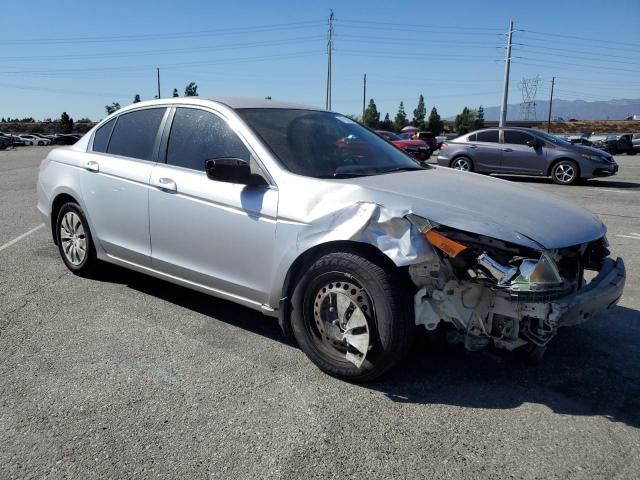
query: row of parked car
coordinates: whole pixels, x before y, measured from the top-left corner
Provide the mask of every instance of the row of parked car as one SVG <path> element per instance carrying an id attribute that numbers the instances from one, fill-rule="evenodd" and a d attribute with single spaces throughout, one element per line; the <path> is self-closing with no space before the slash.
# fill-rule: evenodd
<path id="1" fill-rule="evenodd" d="M 621 154 L 625 153 L 629 155 L 634 155 L 640 151 L 640 133 L 630 134 L 632 133 L 622 134 L 593 133 L 577 136 L 557 135 L 558 138 L 573 144 L 591 146 L 607 152 L 613 155 Z"/>
<path id="2" fill-rule="evenodd" d="M 38 133 L 26 134 L 13 134 L 0 132 L 0 150 L 13 147 L 22 146 L 44 146 L 52 144 L 63 145 L 71 145 L 77 142 L 82 136 L 82 134 L 62 134 L 46 135 Z"/>

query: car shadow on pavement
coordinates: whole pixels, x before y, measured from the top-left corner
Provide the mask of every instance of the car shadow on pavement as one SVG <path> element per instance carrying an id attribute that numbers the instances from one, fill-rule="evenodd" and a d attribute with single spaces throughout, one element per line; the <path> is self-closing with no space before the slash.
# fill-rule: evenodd
<path id="1" fill-rule="evenodd" d="M 637 189 L 640 190 L 640 183 L 624 181 L 597 178 L 579 182 L 576 186 L 608 188 L 633 189 Z M 493 175 L 494 177 L 515 182 L 545 184 L 554 185 L 554 183 L 550 178 L 544 177 L 534 177 L 505 175 Z"/>
<path id="2" fill-rule="evenodd" d="M 433 344 L 422 339 L 418 341 L 407 362 L 393 373 L 370 387 L 383 393 L 393 401 L 421 404 L 441 404 L 480 409 L 514 409 L 526 403 L 542 404 L 558 414 L 600 416 L 638 428 L 640 421 L 640 311 L 618 306 L 605 317 L 577 327 L 561 329 L 557 337 L 549 345 L 545 356 L 540 364 L 532 365 L 512 354 L 504 352 L 490 352 L 468 353 L 452 347 L 441 346 L 434 348 Z"/>
<path id="3" fill-rule="evenodd" d="M 249 308 L 177 285 L 114 265 L 107 264 L 95 280 L 123 284 L 135 290 L 211 318 L 234 326 L 282 343 L 286 345 L 291 345 L 281 331 L 276 318 L 269 317 Z"/>
<path id="4" fill-rule="evenodd" d="M 598 415 L 636 427 L 640 426 L 640 311 L 617 306 L 606 317 L 572 328 L 561 329 L 557 337 L 549 345 L 546 355 L 540 364 L 532 365 L 505 351 L 467 352 L 419 337 L 407 361 L 378 381 L 361 387 L 381 392 L 394 402 L 421 404 L 441 404 L 480 409 L 513 409 L 527 403 L 543 405 L 558 413 L 570 415 Z M 294 345 L 283 336 L 276 320 L 251 309 L 157 279 L 109 264 L 96 280 L 123 284 L 135 290 L 231 325 L 282 343 L 288 346 Z"/>

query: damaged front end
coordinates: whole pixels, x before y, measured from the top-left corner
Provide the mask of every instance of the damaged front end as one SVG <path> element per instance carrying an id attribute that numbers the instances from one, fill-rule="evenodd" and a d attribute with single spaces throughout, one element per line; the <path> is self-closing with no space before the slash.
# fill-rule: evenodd
<path id="1" fill-rule="evenodd" d="M 615 305 L 623 291 L 625 279 L 624 262 L 620 259 L 610 259 L 605 238 L 567 248 L 547 250 L 521 246 L 484 236 L 449 228 L 410 213 L 405 218 L 421 233 L 432 250 L 425 260 L 408 266 L 410 276 L 417 289 L 414 299 L 416 324 L 422 325 L 429 331 L 435 331 L 443 322 L 451 327 L 449 338 L 464 345 L 469 350 L 476 351 L 491 345 L 509 350 L 527 346 L 542 350 L 555 335 L 559 327 L 581 323 L 594 315 Z"/>

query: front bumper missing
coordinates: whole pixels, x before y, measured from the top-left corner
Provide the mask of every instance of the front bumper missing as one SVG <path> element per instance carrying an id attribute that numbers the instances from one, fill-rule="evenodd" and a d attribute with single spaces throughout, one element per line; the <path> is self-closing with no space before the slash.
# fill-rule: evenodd
<path id="1" fill-rule="evenodd" d="M 587 286 L 573 294 L 552 302 L 552 312 L 549 320 L 555 320 L 560 327 L 577 325 L 589 320 L 598 314 L 610 309 L 617 303 L 621 296 L 625 285 L 626 273 L 623 260 L 619 257 L 615 260 L 607 258 L 600 272 Z"/>

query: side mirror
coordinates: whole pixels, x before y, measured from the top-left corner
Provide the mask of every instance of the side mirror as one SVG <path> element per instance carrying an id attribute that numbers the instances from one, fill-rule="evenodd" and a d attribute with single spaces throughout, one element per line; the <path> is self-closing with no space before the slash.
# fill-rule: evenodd
<path id="1" fill-rule="evenodd" d="M 527 146 L 528 146 L 535 149 L 541 146 L 541 144 L 538 140 L 534 139 L 526 142 Z"/>
<path id="2" fill-rule="evenodd" d="M 212 180 L 230 183 L 249 185 L 256 185 L 265 184 L 264 180 L 261 176 L 252 174 L 249 163 L 243 159 L 237 158 L 218 158 L 205 161 L 205 169 L 207 177 Z"/>

